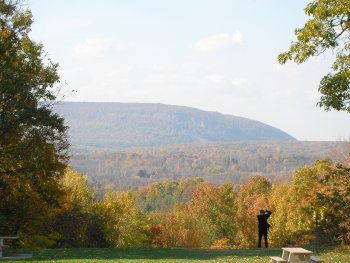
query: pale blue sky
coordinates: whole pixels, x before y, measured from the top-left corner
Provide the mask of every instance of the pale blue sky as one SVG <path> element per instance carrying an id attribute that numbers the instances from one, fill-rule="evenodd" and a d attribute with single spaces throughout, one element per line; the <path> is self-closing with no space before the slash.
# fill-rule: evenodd
<path id="1" fill-rule="evenodd" d="M 255 119 L 279 128 L 300 140 L 331 140 L 348 139 L 350 135 L 350 114 L 335 112 L 327 112 L 315 106 L 319 98 L 317 90 L 320 78 L 327 73 L 332 59 L 331 55 L 315 58 L 302 65 L 289 64 L 281 67 L 277 62 L 277 55 L 288 48 L 290 42 L 294 40 L 294 29 L 303 25 L 307 18 L 302 11 L 309 1 L 301 0 L 164 0 L 88 0 L 27 0 L 28 6 L 33 12 L 35 22 L 33 26 L 32 37 L 43 44 L 50 57 L 61 65 L 59 71 L 67 89 L 73 89 L 78 91 L 66 100 L 77 101 L 156 102 L 177 105 L 181 105 Z"/>

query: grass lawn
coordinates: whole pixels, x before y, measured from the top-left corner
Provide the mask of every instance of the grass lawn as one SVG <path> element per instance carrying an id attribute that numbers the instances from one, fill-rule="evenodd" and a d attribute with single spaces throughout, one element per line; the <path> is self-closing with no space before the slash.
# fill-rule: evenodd
<path id="1" fill-rule="evenodd" d="M 167 262 L 230 262 L 241 263 L 245 262 L 264 263 L 269 263 L 269 256 L 280 256 L 282 252 L 281 248 L 258 249 L 243 249 L 221 250 L 191 249 L 164 249 L 148 248 L 150 249 L 133 248 L 123 249 L 113 248 L 97 249 L 55 249 L 33 250 L 18 250 L 17 253 L 33 253 L 33 258 L 29 260 L 0 260 L 7 263 L 12 262 L 57 262 L 61 263 L 68 262 L 79 262 L 83 263 L 88 262 L 94 262 L 98 263 L 103 262 Z M 317 249 L 307 248 L 315 252 L 315 255 L 323 259 L 325 263 L 329 262 L 336 263 L 350 263 L 350 247 L 342 247 L 340 248 Z"/>

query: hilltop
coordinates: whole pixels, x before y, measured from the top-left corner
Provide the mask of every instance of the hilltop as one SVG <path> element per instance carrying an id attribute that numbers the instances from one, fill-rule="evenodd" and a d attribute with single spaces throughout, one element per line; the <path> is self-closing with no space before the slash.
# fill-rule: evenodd
<path id="1" fill-rule="evenodd" d="M 188 107 L 159 104 L 137 103 L 108 103 L 74 102 L 63 102 L 58 105 L 56 110 L 65 117 L 68 126 L 70 127 L 69 132 L 70 138 L 73 148 L 81 148 L 85 149 L 98 148 L 116 148 L 139 147 L 185 144 L 209 143 L 216 142 L 249 141 L 264 141 L 268 140 L 287 141 L 294 141 L 295 139 L 290 135 L 276 128 L 258 121 L 240 117 L 205 111 Z"/>

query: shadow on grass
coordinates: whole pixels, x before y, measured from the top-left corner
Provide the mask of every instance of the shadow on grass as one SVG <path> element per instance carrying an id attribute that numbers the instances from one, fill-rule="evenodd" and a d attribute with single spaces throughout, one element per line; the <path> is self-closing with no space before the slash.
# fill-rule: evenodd
<path id="1" fill-rule="evenodd" d="M 225 257 L 240 257 L 244 258 L 259 257 L 266 257 L 274 255 L 278 255 L 281 253 L 281 249 L 277 248 L 267 249 L 236 249 L 216 250 L 202 249 L 156 248 L 81 248 L 79 249 L 54 249 L 32 250 L 28 250 L 20 251 L 20 253 L 27 252 L 33 253 L 33 258 L 26 261 L 36 261 L 68 259 L 145 259 L 177 259 L 200 260 L 210 260 Z"/>

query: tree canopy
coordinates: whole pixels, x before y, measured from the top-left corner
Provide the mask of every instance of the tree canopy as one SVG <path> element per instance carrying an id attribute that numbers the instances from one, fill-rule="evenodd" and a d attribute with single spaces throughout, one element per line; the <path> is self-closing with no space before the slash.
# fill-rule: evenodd
<path id="1" fill-rule="evenodd" d="M 22 8 L 21 1 L 0 0 L 0 200 L 0 231 L 5 234 L 21 234 L 25 236 L 21 231 L 32 232 L 38 235 L 43 232 L 49 233 L 50 231 L 46 226 L 50 216 L 57 212 L 63 193 L 58 181 L 59 177 L 63 174 L 68 158 L 67 150 L 66 127 L 63 119 L 52 111 L 52 103 L 57 97 L 59 78 L 57 71 L 58 65 L 47 58 L 42 45 L 30 39 L 29 34 L 33 20 L 31 12 Z"/>
<path id="2" fill-rule="evenodd" d="M 308 4 L 305 10 L 306 15 L 311 17 L 305 24 L 303 28 L 299 28 L 294 31 L 297 38 L 297 42 L 292 42 L 288 51 L 281 54 L 278 57 L 279 62 L 284 65 L 289 59 L 299 64 L 304 62 L 311 57 L 320 55 L 328 50 L 334 51 L 335 56 L 335 60 L 329 73 L 321 79 L 319 86 L 319 92 L 322 94 L 317 106 L 323 107 L 327 111 L 334 109 L 338 111 L 345 111 L 350 113 L 350 44 L 349 40 L 350 26 L 350 0 L 314 0 Z"/>

